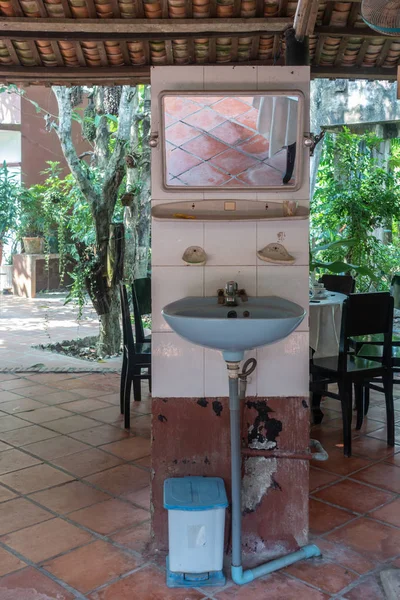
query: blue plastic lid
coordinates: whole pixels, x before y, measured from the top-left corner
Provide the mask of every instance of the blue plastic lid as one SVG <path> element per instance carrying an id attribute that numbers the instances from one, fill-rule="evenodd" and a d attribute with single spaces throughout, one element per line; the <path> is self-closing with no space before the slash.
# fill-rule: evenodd
<path id="1" fill-rule="evenodd" d="M 221 478 L 211 477 L 205 477 L 190 476 L 179 478 L 169 478 L 164 481 L 164 508 L 171 510 L 198 511 L 210 510 L 218 508 L 226 508 L 228 504 L 224 483 Z"/>

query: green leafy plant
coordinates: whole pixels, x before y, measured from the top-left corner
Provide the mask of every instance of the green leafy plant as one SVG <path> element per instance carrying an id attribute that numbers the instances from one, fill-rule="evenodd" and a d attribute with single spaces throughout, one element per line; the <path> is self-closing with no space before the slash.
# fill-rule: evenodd
<path id="1" fill-rule="evenodd" d="M 10 233 L 16 229 L 19 212 L 19 207 L 22 190 L 16 173 L 11 173 L 5 161 L 0 168 L 0 244 L 7 240 Z"/>
<path id="2" fill-rule="evenodd" d="M 319 255 L 329 251 L 351 247 L 355 245 L 356 241 L 355 239 L 341 239 L 322 244 L 317 244 L 310 248 L 310 258 L 309 262 L 310 266 L 310 272 L 321 273 L 327 271 L 333 274 L 342 274 L 355 273 L 369 277 L 372 281 L 378 281 L 378 279 L 372 270 L 367 267 L 351 264 L 341 260 L 325 261 L 321 258 L 318 258 Z"/>
<path id="3" fill-rule="evenodd" d="M 392 262 L 393 249 L 383 241 L 384 236 L 400 218 L 400 194 L 399 179 L 393 167 L 393 152 L 389 156 L 384 151 L 383 140 L 371 133 L 356 136 L 345 127 L 341 133 L 325 135 L 323 152 L 318 171 L 316 187 L 311 207 L 311 238 L 318 241 L 318 261 L 314 261 L 320 270 L 326 269 L 338 273 L 342 272 L 355 274 L 358 291 L 366 291 L 370 289 L 388 289 L 391 268 L 388 263 Z M 343 240 L 352 240 L 351 244 L 343 244 Z"/>

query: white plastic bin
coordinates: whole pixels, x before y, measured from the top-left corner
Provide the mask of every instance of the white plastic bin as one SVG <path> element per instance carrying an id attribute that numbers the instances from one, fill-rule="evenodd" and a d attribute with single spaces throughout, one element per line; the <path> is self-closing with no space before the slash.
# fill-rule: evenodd
<path id="1" fill-rule="evenodd" d="M 208 579 L 206 573 L 222 571 L 224 542 L 225 512 L 228 503 L 224 483 L 221 478 L 205 477 L 169 478 L 164 483 L 164 506 L 168 511 L 169 545 L 169 569 L 171 573 L 183 574 L 186 581 L 191 581 L 190 574 L 204 574 L 204 580 Z M 193 577 L 199 586 L 202 579 Z"/>

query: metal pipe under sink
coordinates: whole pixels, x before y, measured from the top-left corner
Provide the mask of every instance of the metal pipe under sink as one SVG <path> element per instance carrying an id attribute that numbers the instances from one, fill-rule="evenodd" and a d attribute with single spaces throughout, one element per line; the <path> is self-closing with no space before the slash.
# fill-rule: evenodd
<path id="1" fill-rule="evenodd" d="M 242 560 L 242 543 L 241 526 L 242 522 L 241 501 L 241 434 L 240 411 L 240 402 L 244 400 L 247 386 L 247 378 L 256 368 L 257 362 L 253 357 L 244 363 L 242 372 L 240 374 L 240 361 L 232 359 L 232 353 L 224 353 L 228 369 L 231 448 L 232 522 L 232 558 L 231 575 L 234 582 L 238 585 L 242 585 L 260 577 L 292 564 L 302 559 L 321 556 L 319 548 L 313 544 L 306 545 L 297 551 L 268 562 L 251 569 L 243 571 Z"/>

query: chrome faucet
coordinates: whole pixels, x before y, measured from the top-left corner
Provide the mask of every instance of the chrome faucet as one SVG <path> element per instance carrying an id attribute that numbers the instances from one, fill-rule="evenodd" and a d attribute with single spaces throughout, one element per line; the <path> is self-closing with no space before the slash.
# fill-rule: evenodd
<path id="1" fill-rule="evenodd" d="M 229 306 L 237 306 L 238 294 L 238 286 L 237 282 L 233 281 L 228 281 L 225 286 L 225 291 L 224 295 L 225 299 L 225 304 Z"/>
<path id="2" fill-rule="evenodd" d="M 225 289 L 218 289 L 218 303 L 229 306 L 237 306 L 239 298 L 244 302 L 247 302 L 248 298 L 245 289 L 238 289 L 238 284 L 234 281 L 228 281 L 225 286 Z"/>

